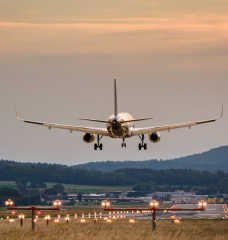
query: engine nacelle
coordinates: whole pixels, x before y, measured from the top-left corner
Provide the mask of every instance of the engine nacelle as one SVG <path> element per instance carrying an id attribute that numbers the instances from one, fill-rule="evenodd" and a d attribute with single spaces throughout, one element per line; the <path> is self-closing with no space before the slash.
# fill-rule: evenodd
<path id="1" fill-rule="evenodd" d="M 95 134 L 85 133 L 84 133 L 83 137 L 83 141 L 87 143 L 92 143 L 95 139 Z"/>
<path id="2" fill-rule="evenodd" d="M 161 135 L 160 137 L 160 132 L 154 132 L 156 133 L 151 133 L 149 136 L 149 140 L 154 143 L 156 143 L 160 141 Z"/>

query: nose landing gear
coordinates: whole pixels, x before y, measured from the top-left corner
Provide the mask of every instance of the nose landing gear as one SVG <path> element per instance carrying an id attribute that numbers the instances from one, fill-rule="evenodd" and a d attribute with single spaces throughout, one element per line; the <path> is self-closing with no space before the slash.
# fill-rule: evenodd
<path id="1" fill-rule="evenodd" d="M 97 143 L 94 144 L 94 150 L 97 150 L 97 148 L 100 148 L 101 151 L 103 148 L 103 144 L 101 143 L 99 143 L 101 139 L 103 136 L 102 134 L 101 138 L 98 134 L 97 137 Z"/>
<path id="2" fill-rule="evenodd" d="M 138 135 L 141 140 L 142 143 L 139 143 L 138 148 L 140 151 L 143 147 L 145 149 L 143 150 L 147 150 L 147 143 L 144 143 L 144 134 L 142 134 L 142 138 L 140 135 Z"/>

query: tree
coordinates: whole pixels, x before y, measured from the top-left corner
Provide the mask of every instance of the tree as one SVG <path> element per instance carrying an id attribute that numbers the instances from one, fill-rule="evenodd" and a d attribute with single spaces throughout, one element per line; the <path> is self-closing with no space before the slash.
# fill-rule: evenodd
<path id="1" fill-rule="evenodd" d="M 147 191 L 148 189 L 148 185 L 144 182 L 138 182 L 140 183 L 136 183 L 133 187 L 133 190 L 136 191 Z"/>
<path id="2" fill-rule="evenodd" d="M 28 180 L 27 178 L 23 177 L 24 178 L 19 178 L 16 182 L 16 184 L 21 183 L 25 185 L 26 186 L 27 186 Z"/>
<path id="3" fill-rule="evenodd" d="M 63 185 L 59 183 L 52 186 L 53 190 L 54 189 L 59 193 L 65 192 L 64 191 L 65 189 Z"/>
<path id="4" fill-rule="evenodd" d="M 30 190 L 29 193 L 31 195 L 39 195 L 40 193 L 39 189 L 35 188 L 34 188 Z"/>
<path id="5" fill-rule="evenodd" d="M 78 199 L 81 203 L 82 199 L 82 194 L 83 193 L 79 192 L 77 197 L 77 201 Z"/>
<path id="6" fill-rule="evenodd" d="M 33 205 L 40 205 L 41 203 L 40 195 L 31 195 L 29 199 L 30 199 L 30 204 Z"/>
<path id="7" fill-rule="evenodd" d="M 29 183 L 29 188 L 47 188 L 47 186 L 43 181 L 39 181 L 31 180 Z"/>
<path id="8" fill-rule="evenodd" d="M 170 195 L 166 195 L 164 198 L 164 201 L 170 201 L 171 200 L 171 196 Z"/>
<path id="9" fill-rule="evenodd" d="M 17 183 L 17 188 L 19 192 L 26 192 L 26 185 L 20 182 Z"/>
<path id="10" fill-rule="evenodd" d="M 44 195 L 57 195 L 58 192 L 56 192 L 58 191 L 52 188 L 48 188 L 50 189 L 46 189 L 44 193 Z"/>
<path id="11" fill-rule="evenodd" d="M 0 188 L 0 206 L 5 206 L 5 201 L 10 198 L 10 199 L 14 201 L 14 206 L 18 206 L 17 205 L 22 203 L 22 197 L 20 193 L 16 190 L 12 188 L 6 187 L 2 187 L 4 188 Z"/>
<path id="12" fill-rule="evenodd" d="M 22 199 L 22 205 L 26 206 L 30 205 L 30 200 L 28 196 L 23 196 Z"/>

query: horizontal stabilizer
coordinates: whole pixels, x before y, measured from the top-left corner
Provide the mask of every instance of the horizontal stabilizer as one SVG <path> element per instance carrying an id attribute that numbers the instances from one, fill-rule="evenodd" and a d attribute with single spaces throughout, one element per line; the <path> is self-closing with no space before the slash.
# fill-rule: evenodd
<path id="1" fill-rule="evenodd" d="M 137 121 L 140 121 L 152 119 L 154 118 L 143 118 L 141 119 L 128 120 L 120 121 L 120 123 L 134 122 Z"/>
<path id="2" fill-rule="evenodd" d="M 77 118 L 80 120 L 84 120 L 97 122 L 108 123 L 110 123 L 110 121 L 105 120 L 91 119 L 81 118 Z"/>

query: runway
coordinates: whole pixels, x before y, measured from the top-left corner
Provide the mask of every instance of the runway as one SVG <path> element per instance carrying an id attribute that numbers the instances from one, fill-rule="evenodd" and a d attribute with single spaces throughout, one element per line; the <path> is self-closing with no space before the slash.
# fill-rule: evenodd
<path id="1" fill-rule="evenodd" d="M 165 213 L 161 211 L 157 211 L 157 219 L 223 219 L 223 217 L 227 219 L 228 217 L 228 210 L 225 204 L 209 204 L 205 209 L 205 211 L 186 211 L 188 210 L 182 211 L 175 211 L 175 208 L 182 208 L 189 209 L 196 208 L 200 207 L 196 204 L 178 204 L 172 209 L 174 210 Z M 111 213 L 112 219 L 114 215 L 118 220 L 118 218 L 137 219 L 147 219 L 147 215 L 150 219 L 152 214 L 151 212 L 137 213 L 136 212 L 132 213 L 131 212 L 127 213 L 123 211 L 121 212 L 123 213 L 119 212 L 114 214 L 112 212 L 112 215 Z"/>

